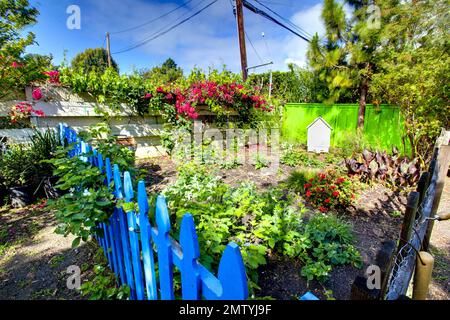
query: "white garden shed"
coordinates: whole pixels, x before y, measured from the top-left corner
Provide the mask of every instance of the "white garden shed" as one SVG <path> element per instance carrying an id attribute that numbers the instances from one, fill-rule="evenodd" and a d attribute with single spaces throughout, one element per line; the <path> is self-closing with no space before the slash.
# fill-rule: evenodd
<path id="1" fill-rule="evenodd" d="M 319 153 L 324 152 L 329 152 L 330 143 L 332 127 L 320 116 L 314 120 L 307 128 L 307 140 L 308 152 L 315 152 Z"/>

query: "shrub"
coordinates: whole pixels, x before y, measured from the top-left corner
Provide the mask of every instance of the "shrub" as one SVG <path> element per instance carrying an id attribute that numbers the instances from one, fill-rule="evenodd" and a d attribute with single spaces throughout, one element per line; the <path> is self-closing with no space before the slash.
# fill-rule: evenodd
<path id="1" fill-rule="evenodd" d="M 311 155 L 309 155 L 305 152 L 301 150 L 297 149 L 292 145 L 288 144 L 283 147 L 283 152 L 280 161 L 281 163 L 292 167 L 301 166 L 320 168 L 322 168 L 326 165 L 324 163 L 316 159 Z"/>
<path id="2" fill-rule="evenodd" d="M 55 158 L 47 161 L 55 167 L 54 174 L 59 177 L 57 188 L 68 192 L 56 200 L 49 201 L 49 207 L 55 210 L 55 215 L 59 222 L 56 232 L 65 236 L 72 234 L 76 236 L 73 242 L 73 246 L 77 246 L 81 240 L 86 241 L 90 235 L 98 233 L 97 225 L 102 222 L 106 222 L 109 217 L 113 212 L 115 204 L 113 196 L 108 186 L 104 183 L 105 177 L 101 170 L 87 162 L 82 161 L 78 156 L 68 158 L 67 153 L 72 146 L 58 151 Z"/>
<path id="3" fill-rule="evenodd" d="M 301 271 L 301 275 L 306 277 L 308 281 L 315 279 L 322 281 L 326 280 L 333 266 L 347 264 L 351 264 L 356 267 L 360 267 L 362 263 L 361 256 L 352 244 L 353 240 L 353 236 L 350 225 L 333 216 L 321 215 L 313 217 L 297 231 L 288 235 L 284 245 L 284 253 L 291 257 L 298 257 L 304 264 Z"/>
<path id="4" fill-rule="evenodd" d="M 48 129 L 43 132 L 36 130 L 30 138 L 32 142 L 28 145 L 11 145 L 7 151 L 3 155 L 0 159 L 0 179 L 6 188 L 28 185 L 35 185 L 39 184 L 42 178 L 51 176 L 53 168 L 46 160 L 52 159 L 59 145 L 59 139 L 57 134 L 52 130 Z"/>
<path id="5" fill-rule="evenodd" d="M 178 229 L 181 217 L 187 212 L 194 214 L 201 253 L 201 262 L 208 268 L 215 267 L 227 243 L 233 241 L 239 245 L 248 274 L 251 289 L 258 288 L 257 283 L 258 277 L 257 270 L 259 266 L 266 264 L 266 257 L 269 252 L 275 252 L 299 259 L 306 265 L 304 275 L 311 279 L 324 279 L 333 265 L 350 262 L 357 263 L 358 255 L 355 249 L 350 245 L 351 239 L 350 227 L 330 218 L 323 218 L 324 222 L 313 220 L 307 223 L 302 222 L 303 206 L 296 210 L 291 205 L 292 199 L 278 188 L 261 193 L 250 183 L 243 183 L 237 187 L 233 188 L 223 183 L 220 178 L 210 174 L 205 167 L 191 163 L 181 167 L 178 180 L 163 191 L 167 198 L 172 217 L 175 221 L 175 233 Z M 312 271 L 314 264 L 324 264 L 327 272 Z M 313 251 L 315 247 L 320 247 L 320 251 Z"/>
<path id="6" fill-rule="evenodd" d="M 382 152 L 379 151 L 373 152 L 366 149 L 356 158 L 345 159 L 345 163 L 350 176 L 359 176 L 362 182 L 369 182 L 375 180 L 384 182 L 391 186 L 400 187 L 406 187 L 414 185 L 418 180 L 420 176 L 420 166 L 417 159 L 411 160 L 407 156 L 400 157 L 397 149 L 393 147 L 392 155 L 388 155 L 386 151 Z"/>
<path id="7" fill-rule="evenodd" d="M 319 172 L 313 176 L 311 172 L 294 172 L 289 179 L 288 183 L 294 190 L 303 194 L 308 202 L 317 208 L 322 212 L 326 212 L 332 209 L 337 209 L 345 207 L 351 204 L 355 198 L 355 189 L 351 181 L 346 177 L 339 177 L 332 170 L 327 172 Z"/>
<path id="8" fill-rule="evenodd" d="M 85 73 L 89 73 L 92 71 L 98 73 L 104 73 L 108 67 L 108 57 L 106 49 L 102 48 L 90 48 L 76 55 L 72 61 L 72 68 L 81 70 Z M 111 57 L 112 68 L 117 72 L 119 71 L 117 63 Z"/>

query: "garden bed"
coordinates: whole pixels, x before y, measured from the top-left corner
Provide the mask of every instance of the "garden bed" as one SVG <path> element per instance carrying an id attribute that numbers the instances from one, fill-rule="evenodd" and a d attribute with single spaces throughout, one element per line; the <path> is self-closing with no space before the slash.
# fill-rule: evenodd
<path id="1" fill-rule="evenodd" d="M 341 299 L 349 299 L 352 284 L 357 275 L 363 274 L 367 266 L 374 263 L 376 254 L 383 241 L 398 239 L 406 199 L 404 195 L 393 191 L 380 184 L 373 184 L 362 191 L 355 204 L 335 213 L 345 221 L 351 224 L 355 239 L 354 245 L 361 254 L 363 265 L 360 269 L 349 265 L 337 266 L 331 271 L 329 279 L 322 283 L 314 280 L 307 283 L 306 278 L 300 275 L 302 265 L 299 261 L 276 254 L 269 253 L 267 257 L 267 264 L 258 268 L 259 279 L 258 284 L 262 290 L 256 290 L 256 296 L 290 300 L 297 298 L 306 292 L 311 291 L 322 299 L 332 298 Z M 209 166 L 215 168 L 214 172 L 221 177 L 222 181 L 234 187 L 246 181 L 253 182 L 259 191 L 263 192 L 286 182 L 292 172 L 300 168 L 281 164 L 276 172 L 266 175 L 252 164 L 244 164 L 232 169 L 224 169 L 217 166 Z M 145 175 L 149 193 L 158 193 L 177 180 L 177 166 L 169 157 L 161 157 L 138 162 L 138 166 Z M 307 204 L 304 198 L 300 197 L 295 200 L 306 205 L 307 215 L 313 216 L 318 211 Z M 326 163 L 326 155 L 313 155 L 317 160 L 323 161 L 326 167 L 333 166 Z"/>

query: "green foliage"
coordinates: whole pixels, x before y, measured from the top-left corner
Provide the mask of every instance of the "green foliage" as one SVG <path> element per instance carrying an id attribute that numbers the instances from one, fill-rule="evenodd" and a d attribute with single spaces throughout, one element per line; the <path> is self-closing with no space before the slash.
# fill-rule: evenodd
<path id="1" fill-rule="evenodd" d="M 216 268 L 225 247 L 230 241 L 236 242 L 240 247 L 249 278 L 251 289 L 257 289 L 258 276 L 257 271 L 259 266 L 266 264 L 266 257 L 269 252 L 276 252 L 287 255 L 293 258 L 300 258 L 308 268 L 314 268 L 308 265 L 322 262 L 330 266 L 342 263 L 355 262 L 357 254 L 354 248 L 350 246 L 350 239 L 345 232 L 347 228 L 334 221 L 320 223 L 312 221 L 306 224 L 302 221 L 303 207 L 296 211 L 291 205 L 292 201 L 289 196 L 280 190 L 274 189 L 262 193 L 257 191 L 254 185 L 250 183 L 243 183 L 237 187 L 231 187 L 223 183 L 220 178 L 210 174 L 204 166 L 189 163 L 180 168 L 178 180 L 163 191 L 168 200 L 168 204 L 174 225 L 175 233 L 179 228 L 180 219 L 187 211 L 194 216 L 201 252 L 201 262 L 209 269 Z M 324 274 L 314 270 L 304 276 L 323 279 Z M 325 254 L 314 253 L 314 248 L 319 246 L 319 242 L 323 242 Z M 334 251 L 326 244 L 331 241 Z M 318 238 L 322 235 L 322 241 Z"/>
<path id="2" fill-rule="evenodd" d="M 141 72 L 142 76 L 145 80 L 149 80 L 150 82 L 167 84 L 175 82 L 183 76 L 183 72 L 181 68 L 177 66 L 174 60 L 169 57 L 161 66 L 155 67 L 150 70 Z"/>
<path id="3" fill-rule="evenodd" d="M 27 0 L 4 0 L 0 2 L 0 100 L 23 99 L 25 86 L 31 82 L 43 79 L 42 73 L 50 64 L 51 57 L 36 55 L 28 55 L 24 56 L 25 48 L 34 43 L 34 34 L 30 32 L 27 33 L 23 31 L 25 28 L 36 23 L 36 18 L 39 12 L 35 7 L 31 6 Z"/>
<path id="4" fill-rule="evenodd" d="M 333 216 L 322 215 L 318 215 L 313 217 L 296 231 L 292 231 L 287 237 L 284 247 L 284 251 L 287 256 L 299 258 L 304 264 L 300 273 L 306 277 L 308 281 L 315 279 L 322 281 L 326 280 L 333 266 L 340 265 L 351 264 L 357 267 L 361 267 L 362 261 L 359 253 L 352 244 L 353 238 L 350 225 Z"/>
<path id="5" fill-rule="evenodd" d="M 134 151 L 127 147 L 120 145 L 116 136 L 113 135 L 111 128 L 106 122 L 99 122 L 99 123 L 92 125 L 85 131 L 78 133 L 81 139 L 95 148 L 98 152 L 102 154 L 105 159 L 107 158 L 114 159 L 114 164 L 117 164 L 122 172 L 129 171 L 132 175 L 136 172 L 134 166 L 135 160 L 135 155 Z"/>
<path id="6" fill-rule="evenodd" d="M 448 104 L 450 76 L 450 54 L 448 41 L 450 26 L 448 16 L 448 1 L 443 0 L 429 1 L 420 0 L 412 2 L 408 1 L 399 3 L 387 10 L 385 14 L 389 22 L 383 25 L 382 35 L 384 46 L 380 51 L 381 59 L 378 71 L 373 75 L 372 95 L 378 99 L 391 103 L 400 107 L 405 120 L 405 127 L 408 139 L 412 147 L 412 157 L 418 157 L 422 165 L 430 160 L 433 153 L 434 143 L 442 128 L 448 127 L 450 120 Z M 381 1 L 387 7 L 390 1 Z"/>
<path id="7" fill-rule="evenodd" d="M 283 102 L 316 102 L 318 96 L 326 96 L 328 90 L 324 82 L 319 80 L 318 76 L 314 73 L 306 69 L 301 68 L 293 64 L 288 64 L 289 71 L 285 72 L 281 71 L 272 71 L 272 96 L 277 99 Z M 249 80 L 253 85 L 261 87 L 262 92 L 267 96 L 269 92 L 270 76 L 270 72 L 258 74 L 252 74 L 249 76 Z"/>
<path id="8" fill-rule="evenodd" d="M 306 152 L 298 148 L 296 148 L 291 144 L 284 144 L 282 149 L 282 155 L 280 161 L 283 164 L 293 167 L 300 166 L 318 168 L 322 168 L 326 165 L 324 163 L 314 158 L 314 156 L 309 154 Z"/>
<path id="9" fill-rule="evenodd" d="M 91 300 L 127 300 L 130 295 L 130 289 L 128 286 L 124 285 L 117 287 L 116 282 L 116 277 L 113 272 L 109 271 L 107 266 L 100 264 L 94 266 L 94 273 L 95 275 L 93 279 L 85 282 L 81 285 L 80 290 L 83 296 L 87 296 Z"/>
<path id="10" fill-rule="evenodd" d="M 336 208 L 336 209 L 348 207 L 354 201 L 356 188 L 354 182 L 345 177 L 340 177 L 333 171 L 328 171 L 324 173 L 320 172 L 313 175 L 311 171 L 297 171 L 292 173 L 288 180 L 288 186 L 295 191 L 304 194 L 308 202 L 315 206 L 322 212 L 326 212 L 331 209 Z"/>
<path id="11" fill-rule="evenodd" d="M 57 134 L 51 128 L 43 132 L 35 130 L 33 134 L 30 138 L 32 142 L 28 145 L 11 145 L 7 151 L 0 158 L 0 183 L 7 187 L 13 187 L 37 184 L 44 177 L 51 177 L 53 168 L 46 160 L 52 159 L 59 145 L 59 139 Z"/>
<path id="12" fill-rule="evenodd" d="M 109 189 L 104 183 L 104 174 L 96 167 L 87 162 L 82 161 L 79 157 L 75 157 L 69 158 L 66 156 L 71 147 L 58 150 L 56 158 L 48 161 L 55 167 L 54 174 L 59 177 L 57 188 L 68 192 L 59 198 L 48 202 L 50 208 L 55 210 L 55 215 L 59 222 L 56 232 L 65 235 L 72 234 L 78 237 L 73 241 L 73 246 L 77 246 L 81 240 L 87 241 L 90 235 L 100 233 L 96 226 L 102 222 L 106 222 L 113 211 L 115 205 L 115 201 L 113 195 Z"/>
<path id="13" fill-rule="evenodd" d="M 256 156 L 255 160 L 255 164 L 254 165 L 256 170 L 261 170 L 259 169 L 267 168 L 269 166 L 270 162 L 260 154 L 258 153 Z"/>
<path id="14" fill-rule="evenodd" d="M 89 73 L 92 72 L 102 74 L 108 69 L 108 57 L 106 49 L 102 48 L 89 48 L 74 57 L 71 63 L 73 69 L 80 70 L 85 73 Z M 111 57 L 111 68 L 117 72 L 119 72 L 118 66 L 116 62 Z"/>

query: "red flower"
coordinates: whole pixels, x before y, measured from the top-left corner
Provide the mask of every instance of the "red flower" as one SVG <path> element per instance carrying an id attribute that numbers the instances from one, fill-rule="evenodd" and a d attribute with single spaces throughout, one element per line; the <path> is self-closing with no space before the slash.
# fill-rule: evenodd
<path id="1" fill-rule="evenodd" d="M 15 62 L 12 62 L 11 67 L 14 68 L 18 68 L 20 66 L 17 62 L 13 61 Z"/>
<path id="2" fill-rule="evenodd" d="M 322 206 L 320 206 L 319 209 L 321 212 L 325 213 L 329 210 L 328 209 Z"/>
<path id="3" fill-rule="evenodd" d="M 306 195 L 306 197 L 310 197 L 312 194 L 313 193 L 309 190 L 307 190 Z"/>
<path id="4" fill-rule="evenodd" d="M 328 197 L 326 200 L 325 198 L 325 203 L 330 203 L 331 201 L 330 197 L 329 199 Z"/>
<path id="5" fill-rule="evenodd" d="M 334 191 L 332 194 L 333 197 L 337 197 L 341 194 L 337 191 Z"/>
<path id="6" fill-rule="evenodd" d="M 345 178 L 343 177 L 341 177 L 336 180 L 336 184 L 338 184 L 338 185 L 344 182 L 345 182 Z"/>
<path id="7" fill-rule="evenodd" d="M 312 185 L 311 183 L 308 183 L 304 184 L 304 189 L 307 189 L 313 186 Z"/>
<path id="8" fill-rule="evenodd" d="M 37 88 L 33 90 L 32 95 L 33 99 L 38 100 L 42 99 L 42 93 L 40 89 L 38 88 Z"/>
<path id="9" fill-rule="evenodd" d="M 154 96 L 150 93 L 147 93 L 144 97 L 146 99 L 150 99 Z"/>
<path id="10" fill-rule="evenodd" d="M 159 87 L 156 89 L 157 93 L 163 93 L 164 91 L 165 90 L 161 87 Z"/>

